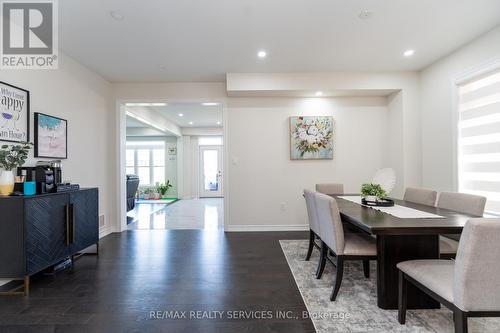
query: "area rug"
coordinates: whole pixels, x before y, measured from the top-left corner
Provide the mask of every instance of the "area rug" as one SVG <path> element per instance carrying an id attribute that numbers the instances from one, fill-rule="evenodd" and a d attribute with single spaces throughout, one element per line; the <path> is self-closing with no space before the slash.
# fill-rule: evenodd
<path id="1" fill-rule="evenodd" d="M 318 250 L 314 250 L 310 261 L 304 261 L 307 250 L 308 240 L 282 240 L 280 243 L 289 266 L 317 332 L 321 333 L 325 332 L 409 332 L 434 333 L 453 332 L 452 312 L 443 307 L 438 310 L 408 310 L 407 314 L 406 325 L 400 325 L 397 320 L 397 310 L 383 310 L 377 307 L 376 290 L 376 262 L 371 262 L 370 279 L 364 277 L 361 263 L 353 261 L 345 264 L 343 281 L 336 301 L 332 303 L 329 299 L 332 288 L 336 270 L 332 264 L 327 262 L 323 276 L 319 280 L 315 278 L 315 273 L 319 256 Z M 469 332 L 486 333 L 500 333 L 500 318 L 470 318 L 469 323 Z"/>

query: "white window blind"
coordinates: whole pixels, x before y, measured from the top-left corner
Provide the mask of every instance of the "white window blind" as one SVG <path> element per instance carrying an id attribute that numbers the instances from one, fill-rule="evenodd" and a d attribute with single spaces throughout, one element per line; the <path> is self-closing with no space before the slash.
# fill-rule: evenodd
<path id="1" fill-rule="evenodd" d="M 481 195 L 487 197 L 486 212 L 500 215 L 500 70 L 496 70 L 458 85 L 459 99 L 458 111 L 459 115 L 458 156 L 458 170 L 459 192 Z"/>

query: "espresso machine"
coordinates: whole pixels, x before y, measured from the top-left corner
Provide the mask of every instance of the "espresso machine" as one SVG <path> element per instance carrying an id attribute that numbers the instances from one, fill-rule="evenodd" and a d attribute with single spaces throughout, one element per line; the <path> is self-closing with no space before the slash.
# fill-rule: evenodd
<path id="1" fill-rule="evenodd" d="M 35 167 L 18 167 L 17 172 L 18 176 L 24 176 L 26 181 L 36 181 L 36 194 L 50 193 L 57 192 L 58 185 L 62 183 L 62 175 L 61 160 L 53 160 L 51 161 L 38 161 Z"/>

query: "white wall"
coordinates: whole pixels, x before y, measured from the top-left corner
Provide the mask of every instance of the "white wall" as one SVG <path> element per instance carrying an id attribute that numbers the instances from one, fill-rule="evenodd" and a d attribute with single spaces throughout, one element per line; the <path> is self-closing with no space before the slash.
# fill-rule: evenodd
<path id="1" fill-rule="evenodd" d="M 229 185 L 230 201 L 229 230 L 249 230 L 299 229 L 306 224 L 305 206 L 301 195 L 304 188 L 313 189 L 316 183 L 325 182 L 337 182 L 344 183 L 346 192 L 357 193 L 362 182 L 370 180 L 376 170 L 387 165 L 384 160 L 383 147 L 387 139 L 388 110 L 385 97 L 373 97 L 369 98 L 334 98 L 330 99 L 294 98 L 231 98 L 228 103 L 229 141 Z M 334 160 L 321 160 L 291 161 L 289 155 L 290 148 L 289 137 L 289 117 L 300 115 L 329 115 L 335 118 Z"/>
<path id="2" fill-rule="evenodd" d="M 358 192 L 360 183 L 370 180 L 374 172 L 380 167 L 396 167 L 398 171 L 398 188 L 395 193 L 399 197 L 407 184 L 418 185 L 421 178 L 420 153 L 420 125 L 418 114 L 418 73 L 333 73 L 311 74 L 240 74 L 228 75 L 228 91 L 223 83 L 160 83 L 114 84 L 115 96 L 118 100 L 182 102 L 193 102 L 210 100 L 222 102 L 224 106 L 225 150 L 225 192 L 224 205 L 227 230 L 244 230 L 303 229 L 305 225 L 305 208 L 301 193 L 304 188 L 312 188 L 317 182 L 338 181 L 345 183 L 347 191 Z M 333 114 L 337 125 L 335 157 L 333 161 L 289 161 L 288 116 L 300 114 Z M 263 95 L 283 92 L 285 86 L 295 91 L 312 89 L 313 85 L 315 90 L 332 91 L 336 94 L 367 95 L 393 93 L 396 99 L 375 97 L 364 98 L 354 97 L 316 99 L 312 98 L 270 98 Z M 192 168 L 187 167 L 179 171 L 180 196 L 192 196 L 182 188 L 193 189 Z M 191 146 L 191 137 L 183 136 L 179 141 L 179 159 L 187 159 Z M 396 153 L 388 155 L 386 147 L 387 142 L 394 142 L 398 148 Z M 242 92 L 256 97 L 246 98 L 236 97 Z M 273 82 L 262 88 L 259 82 Z M 282 202 L 286 208 L 282 212 Z M 406 134 L 403 129 L 409 129 Z"/>
<path id="3" fill-rule="evenodd" d="M 470 73 L 484 65 L 500 59 L 500 26 L 470 44 L 465 46 L 422 71 L 420 78 L 421 121 L 422 135 L 422 173 L 424 186 L 442 191 L 447 190 L 457 190 L 453 171 L 456 163 L 454 147 L 454 129 L 456 125 L 454 115 L 456 111 L 454 107 L 454 82 L 462 75 Z"/>
<path id="4" fill-rule="evenodd" d="M 68 120 L 68 159 L 63 161 L 63 178 L 86 187 L 98 187 L 100 192 L 100 214 L 104 215 L 107 226 L 111 226 L 116 219 L 115 211 L 115 175 L 117 170 L 115 145 L 114 116 L 112 109 L 112 89 L 111 84 L 62 53 L 60 53 L 58 70 L 0 70 L 0 80 L 31 91 L 31 124 L 33 124 L 33 112 L 41 112 L 63 118 Z M 30 158 L 25 165 L 34 165 L 33 152 Z M 101 231 L 101 236 L 111 230 L 107 228 Z M 31 140 L 34 141 L 33 130 L 31 130 Z"/>

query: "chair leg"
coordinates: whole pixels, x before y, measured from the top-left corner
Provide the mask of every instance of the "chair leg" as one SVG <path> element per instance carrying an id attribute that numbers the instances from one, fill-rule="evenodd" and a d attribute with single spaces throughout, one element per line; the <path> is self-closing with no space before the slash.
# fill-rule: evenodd
<path id="1" fill-rule="evenodd" d="M 339 291 L 341 284 L 343 276 L 344 262 L 344 258 L 341 256 L 337 256 L 337 270 L 336 274 L 335 283 L 330 299 L 331 301 L 335 301 Z"/>
<path id="2" fill-rule="evenodd" d="M 319 279 L 320 279 L 323 273 L 325 267 L 328 250 L 328 249 L 327 245 L 323 242 L 321 243 L 320 258 L 320 259 L 318 263 L 318 266 L 316 274 L 316 278 Z"/>
<path id="3" fill-rule="evenodd" d="M 467 333 L 468 331 L 468 318 L 467 313 L 462 311 L 459 309 L 455 309 L 454 312 L 454 321 L 455 333 Z"/>
<path id="4" fill-rule="evenodd" d="M 404 277 L 404 276 L 403 272 L 399 271 L 399 283 L 398 304 L 398 320 L 401 325 L 405 324 L 407 307 L 407 288 L 408 282 Z"/>
<path id="5" fill-rule="evenodd" d="M 309 261 L 314 247 L 315 235 L 313 231 L 311 230 L 310 229 L 309 240 L 309 244 L 308 251 L 306 256 L 305 261 Z"/>
<path id="6" fill-rule="evenodd" d="M 363 269 L 365 278 L 369 278 L 370 276 L 370 261 L 368 260 L 363 260 Z"/>

